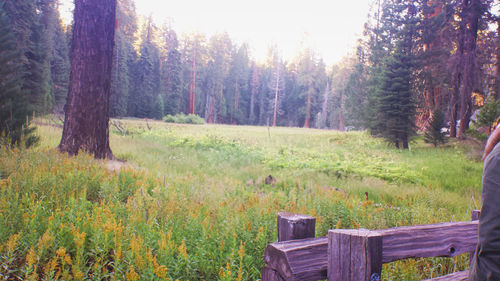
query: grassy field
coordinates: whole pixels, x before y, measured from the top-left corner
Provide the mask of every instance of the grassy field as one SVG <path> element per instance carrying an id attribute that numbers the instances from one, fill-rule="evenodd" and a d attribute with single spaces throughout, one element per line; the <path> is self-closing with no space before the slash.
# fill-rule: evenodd
<path id="1" fill-rule="evenodd" d="M 470 211 L 480 207 L 480 185 L 482 164 L 479 159 L 481 146 L 472 142 L 465 144 L 451 142 L 443 147 L 435 148 L 416 140 L 408 151 L 395 150 L 364 132 L 343 133 L 323 130 L 209 125 L 179 125 L 137 120 L 121 120 L 122 133 L 112 127 L 111 146 L 116 158 L 127 162 L 102 163 L 84 155 L 70 158 L 55 151 L 62 129 L 52 125 L 41 125 L 38 129 L 42 139 L 40 146 L 31 150 L 0 150 L 0 278 L 18 276 L 25 279 L 95 280 L 100 279 L 137 280 L 259 280 L 265 246 L 276 239 L 276 213 L 283 210 L 317 216 L 317 236 L 326 235 L 329 228 L 363 228 L 376 229 L 407 225 L 451 221 L 470 220 Z M 450 259 L 440 258 L 403 261 L 384 265 L 383 280 L 417 280 L 466 268 L 469 258 L 462 256 Z M 266 185 L 264 179 L 270 175 L 276 180 Z M 369 200 L 365 200 L 364 193 L 369 192 Z"/>

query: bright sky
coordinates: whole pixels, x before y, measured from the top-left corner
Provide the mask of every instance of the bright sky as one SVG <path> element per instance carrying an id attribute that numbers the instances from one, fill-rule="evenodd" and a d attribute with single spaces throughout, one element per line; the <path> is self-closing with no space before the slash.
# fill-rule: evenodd
<path id="1" fill-rule="evenodd" d="M 251 55 L 259 61 L 264 61 L 268 47 L 271 43 L 275 43 L 282 52 L 284 59 L 291 60 L 303 45 L 310 47 L 330 65 L 336 62 L 349 53 L 353 53 L 356 45 L 356 41 L 362 33 L 364 24 L 366 20 L 371 0 L 224 0 L 190 0 L 170 1 L 148 0 L 135 0 L 138 14 L 152 15 L 156 23 L 160 25 L 167 21 L 171 22 L 173 29 L 179 34 L 198 31 L 210 36 L 216 33 L 227 32 L 236 43 L 248 42 L 251 49 Z M 62 5 L 63 10 L 69 10 L 70 4 Z M 60 0 L 63 4 L 73 0 Z"/>

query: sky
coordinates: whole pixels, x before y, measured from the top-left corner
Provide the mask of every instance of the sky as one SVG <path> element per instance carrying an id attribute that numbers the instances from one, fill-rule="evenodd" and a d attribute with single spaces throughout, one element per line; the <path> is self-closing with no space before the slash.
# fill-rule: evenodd
<path id="1" fill-rule="evenodd" d="M 337 62 L 344 56 L 354 53 L 356 42 L 362 33 L 369 9 L 369 5 L 373 0 L 229 0 L 183 0 L 173 1 L 151 0 L 135 0 L 138 14 L 152 16 L 156 24 L 161 25 L 167 21 L 179 35 L 195 31 L 203 33 L 209 37 L 217 33 L 227 32 L 234 42 L 240 44 L 244 42 L 249 43 L 251 56 L 258 61 L 264 61 L 266 56 L 268 47 L 272 44 L 276 44 L 281 51 L 284 60 L 292 60 L 300 50 L 306 47 L 312 48 L 318 56 L 323 58 L 327 65 L 331 65 Z M 70 13 L 73 0 L 61 0 L 63 13 Z"/>

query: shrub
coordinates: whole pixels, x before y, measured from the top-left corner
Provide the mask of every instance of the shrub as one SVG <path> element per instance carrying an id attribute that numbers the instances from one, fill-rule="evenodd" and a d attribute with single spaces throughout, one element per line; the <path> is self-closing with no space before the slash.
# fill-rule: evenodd
<path id="1" fill-rule="evenodd" d="M 435 147 L 440 144 L 444 144 L 447 141 L 444 132 L 442 132 L 442 128 L 445 126 L 443 113 L 439 110 L 435 110 L 433 113 L 426 130 L 424 137 L 424 141 L 427 143 L 432 143 Z"/>
<path id="2" fill-rule="evenodd" d="M 192 114 L 187 115 L 180 113 L 181 114 L 172 115 L 168 115 L 163 118 L 164 121 L 168 123 L 191 124 L 205 124 L 205 123 L 204 119 L 196 115 Z"/>

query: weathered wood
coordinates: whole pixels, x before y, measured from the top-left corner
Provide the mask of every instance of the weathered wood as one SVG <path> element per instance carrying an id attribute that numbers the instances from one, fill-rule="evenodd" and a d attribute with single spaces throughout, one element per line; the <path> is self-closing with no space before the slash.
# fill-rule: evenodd
<path id="1" fill-rule="evenodd" d="M 432 257 L 453 257 L 463 253 L 474 251 L 477 242 L 478 220 L 471 222 L 464 222 L 446 223 L 403 227 L 399 227 L 385 230 L 381 230 L 383 238 L 383 263 L 409 258 Z"/>
<path id="2" fill-rule="evenodd" d="M 272 243 L 266 249 L 264 259 L 268 267 L 278 272 L 280 276 L 287 280 L 322 280 L 327 278 L 327 265 L 328 259 L 327 255 L 328 245 L 328 237 L 321 237 L 319 238 L 313 238 Z"/>
<path id="3" fill-rule="evenodd" d="M 480 210 L 472 210 L 471 215 L 471 220 L 474 221 L 478 221 L 480 216 Z M 475 249 L 469 253 L 469 265 L 471 265 L 475 254 Z"/>
<path id="4" fill-rule="evenodd" d="M 468 280 L 469 272 L 468 270 L 464 271 L 457 272 L 439 277 L 426 280 L 423 281 L 457 281 Z"/>
<path id="5" fill-rule="evenodd" d="M 349 229 L 345 230 L 330 230 L 328 240 L 329 240 L 328 255 L 328 281 L 356 281 L 369 280 L 373 276 L 380 276 L 382 268 L 382 234 L 376 231 L 372 231 L 361 229 Z"/>
<path id="6" fill-rule="evenodd" d="M 276 271 L 268 266 L 264 266 L 262 270 L 262 276 L 261 280 L 264 281 L 284 281 L 284 280 L 277 271 Z"/>
<path id="7" fill-rule="evenodd" d="M 480 210 L 472 210 L 471 217 L 472 221 L 479 220 L 480 214 Z"/>
<path id="8" fill-rule="evenodd" d="M 294 214 L 285 212 L 280 212 L 282 213 L 278 213 L 277 223 L 278 227 L 278 242 L 298 239 L 313 238 L 315 237 L 315 228 L 316 218 L 310 216 L 298 214 Z"/>

